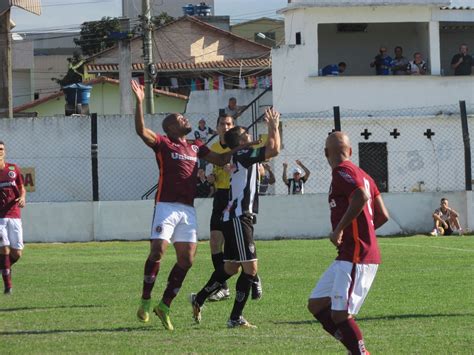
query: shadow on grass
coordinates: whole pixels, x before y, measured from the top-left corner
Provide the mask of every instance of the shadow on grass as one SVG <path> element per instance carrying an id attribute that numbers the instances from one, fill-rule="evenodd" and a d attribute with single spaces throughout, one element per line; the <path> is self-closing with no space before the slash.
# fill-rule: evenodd
<path id="1" fill-rule="evenodd" d="M 361 322 L 379 320 L 391 320 L 425 318 L 450 317 L 457 317 L 474 316 L 474 313 L 455 313 L 451 314 L 408 314 L 390 315 L 374 317 L 367 317 L 355 318 Z M 271 322 L 274 324 L 304 325 L 305 324 L 320 323 L 316 320 L 304 320 L 300 321 L 277 321 Z"/>
<path id="2" fill-rule="evenodd" d="M 6 312 L 27 311 L 46 310 L 55 309 L 63 309 L 68 308 L 66 309 L 75 308 L 99 308 L 104 307 L 106 306 L 98 305 L 61 305 L 59 306 L 37 307 L 32 306 L 28 307 L 6 308 L 0 308 L 0 312 Z"/>
<path id="3" fill-rule="evenodd" d="M 30 335 L 36 335 L 59 334 L 66 333 L 70 334 L 77 333 L 97 333 L 120 332 L 143 331 L 156 331 L 156 327 L 144 326 L 132 327 L 106 328 L 104 329 L 67 329 L 45 330 L 28 330 L 10 331 L 0 332 L 0 336 Z"/>

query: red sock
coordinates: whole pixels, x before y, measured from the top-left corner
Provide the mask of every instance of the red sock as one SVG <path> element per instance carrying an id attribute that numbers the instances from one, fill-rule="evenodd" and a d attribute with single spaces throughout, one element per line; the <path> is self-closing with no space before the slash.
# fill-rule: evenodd
<path id="1" fill-rule="evenodd" d="M 348 318 L 348 319 L 338 324 L 338 329 L 342 335 L 344 341 L 343 342 L 346 347 L 353 355 L 360 354 L 366 354 L 365 346 L 362 334 L 357 324 L 353 318 Z"/>
<path id="2" fill-rule="evenodd" d="M 0 254 L 0 272 L 2 275 L 4 285 L 5 289 L 10 288 L 12 287 L 11 278 L 10 267 L 11 267 L 10 263 L 10 259 L 9 255 Z"/>
<path id="3" fill-rule="evenodd" d="M 155 261 L 157 262 L 152 261 L 148 258 L 145 263 L 144 270 L 144 278 L 142 296 L 143 299 L 150 299 L 151 297 L 151 292 L 154 286 L 155 281 L 160 267 L 160 261 Z"/>
<path id="4" fill-rule="evenodd" d="M 338 340 L 342 343 L 347 347 L 344 340 L 340 330 L 339 330 L 337 326 L 332 319 L 331 313 L 332 313 L 330 306 L 327 307 L 314 316 L 321 324 L 324 330 L 325 330 L 332 336 L 337 340 Z"/>
<path id="5" fill-rule="evenodd" d="M 181 268 L 176 264 L 175 264 L 169 275 L 168 280 L 167 286 L 164 292 L 162 300 L 164 304 L 165 304 L 169 307 L 172 301 L 177 295 L 185 278 L 188 271 Z"/>

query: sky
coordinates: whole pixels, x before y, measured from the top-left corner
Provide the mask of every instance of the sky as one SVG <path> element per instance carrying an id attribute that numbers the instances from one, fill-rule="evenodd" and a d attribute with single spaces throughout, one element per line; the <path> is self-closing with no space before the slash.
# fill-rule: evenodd
<path id="1" fill-rule="evenodd" d="M 68 30 L 79 30 L 81 24 L 86 21 L 100 20 L 103 16 L 118 17 L 122 15 L 122 0 L 41 0 L 42 8 L 42 16 L 36 16 L 16 7 L 12 9 L 11 19 L 15 22 L 16 26 L 14 32 Z M 287 4 L 287 0 L 214 0 L 215 11 L 215 15 L 229 15 L 233 19 L 241 20 L 262 17 L 274 17 L 277 9 L 284 8 Z M 197 3 L 200 1 L 190 1 L 190 3 Z"/>

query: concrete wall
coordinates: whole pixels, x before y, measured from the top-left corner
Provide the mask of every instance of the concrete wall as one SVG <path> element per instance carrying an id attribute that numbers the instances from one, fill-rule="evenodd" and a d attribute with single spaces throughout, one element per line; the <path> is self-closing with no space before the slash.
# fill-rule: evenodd
<path id="1" fill-rule="evenodd" d="M 153 201 L 142 201 L 85 203 L 31 203 L 26 206 L 23 213 L 23 221 L 25 242 L 76 242 L 118 240 L 139 240 L 149 238 L 151 221 L 153 212 Z M 316 237 L 326 237 L 331 230 L 326 194 L 307 195 L 300 196 L 268 196 L 261 198 L 261 209 L 255 228 L 255 235 L 257 239 Z M 459 212 L 462 226 L 472 229 L 474 225 L 473 192 L 458 192 L 454 193 L 431 193 L 385 194 L 384 199 L 392 219 L 378 231 L 379 235 L 422 233 L 428 233 L 432 227 L 431 213 L 439 206 L 440 197 L 448 198 L 451 206 Z M 200 239 L 209 239 L 209 221 L 212 208 L 212 199 L 197 199 L 195 204 L 197 212 L 199 228 L 198 233 Z"/>

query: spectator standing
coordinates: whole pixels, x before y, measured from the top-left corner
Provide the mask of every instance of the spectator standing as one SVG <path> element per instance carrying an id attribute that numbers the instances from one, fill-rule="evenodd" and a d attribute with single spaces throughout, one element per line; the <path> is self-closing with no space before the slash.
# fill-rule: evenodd
<path id="1" fill-rule="evenodd" d="M 211 135 L 216 134 L 216 131 L 215 131 L 209 127 L 207 127 L 206 122 L 204 119 L 200 119 L 198 127 L 194 132 L 195 139 L 200 140 L 203 144 L 207 143 L 207 142 Z"/>
<path id="2" fill-rule="evenodd" d="M 468 54 L 468 46 L 465 44 L 461 44 L 458 54 L 454 55 L 451 61 L 451 66 L 454 70 L 454 75 L 458 76 L 459 75 L 472 75 L 472 66 L 474 65 L 474 61 L 471 55 Z"/>
<path id="3" fill-rule="evenodd" d="M 347 67 L 346 63 L 344 62 L 339 62 L 341 63 L 325 66 L 322 70 L 321 68 L 320 75 L 323 76 L 338 76 L 343 73 L 344 73 Z"/>
<path id="4" fill-rule="evenodd" d="M 263 164 L 259 164 L 259 195 L 268 195 L 269 193 L 268 189 L 270 185 L 273 185 L 276 181 L 274 174 L 270 167 L 267 163 L 261 163 Z"/>
<path id="5" fill-rule="evenodd" d="M 416 52 L 415 54 L 414 52 L 414 60 L 409 62 L 408 69 L 408 73 L 411 75 L 426 75 L 428 70 L 427 63 L 423 60 L 422 55 L 420 52 Z"/>
<path id="6" fill-rule="evenodd" d="M 283 181 L 288 187 L 288 194 L 292 195 L 293 194 L 304 194 L 304 185 L 307 181 L 310 175 L 310 171 L 304 166 L 300 160 L 296 160 L 296 164 L 301 168 L 294 168 L 292 172 L 293 177 L 289 179 L 287 177 L 287 170 L 288 164 L 283 162 L 283 173 L 282 177 Z M 301 169 L 306 173 L 302 176 L 302 173 Z"/>
<path id="7" fill-rule="evenodd" d="M 11 266 L 19 260 L 22 254 L 23 246 L 23 233 L 21 219 L 21 210 L 25 205 L 26 190 L 24 186 L 20 170 L 17 165 L 5 161 L 6 152 L 4 142 L 0 141 L 0 274 L 2 275 L 4 286 L 4 294 L 9 296 L 12 292 Z"/>
<path id="8" fill-rule="evenodd" d="M 214 187 L 212 183 L 206 178 L 205 171 L 203 168 L 198 168 L 196 190 L 197 192 L 196 197 L 200 198 L 204 198 L 211 197 L 214 195 Z"/>
<path id="9" fill-rule="evenodd" d="M 228 102 L 228 104 L 226 108 L 222 110 L 224 115 L 232 116 L 234 119 L 238 117 L 239 116 L 242 109 L 243 108 L 237 105 L 237 100 L 235 97 L 231 97 Z"/>
<path id="10" fill-rule="evenodd" d="M 375 56 L 374 61 L 370 62 L 370 67 L 375 67 L 376 73 L 376 75 L 389 75 L 392 62 L 392 57 L 388 56 L 386 47 L 381 46 L 379 50 L 379 54 Z"/>
<path id="11" fill-rule="evenodd" d="M 407 75 L 408 73 L 407 69 L 408 71 L 409 60 L 405 57 L 403 55 L 403 50 L 401 46 L 398 46 L 394 48 L 395 57 L 392 61 L 391 66 L 392 74 L 395 75 Z"/>

